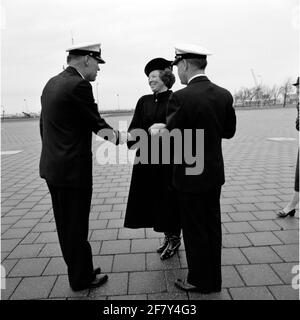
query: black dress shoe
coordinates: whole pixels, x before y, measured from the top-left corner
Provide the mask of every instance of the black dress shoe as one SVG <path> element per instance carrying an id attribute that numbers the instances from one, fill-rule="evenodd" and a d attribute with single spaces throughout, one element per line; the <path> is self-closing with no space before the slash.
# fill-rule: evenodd
<path id="1" fill-rule="evenodd" d="M 190 284 L 186 281 L 185 280 L 177 279 L 175 282 L 175 286 L 180 289 L 185 291 L 188 292 L 200 291 L 199 288 Z"/>
<path id="2" fill-rule="evenodd" d="M 104 276 L 97 277 L 90 283 L 89 288 L 95 288 L 99 287 L 103 284 L 108 280 L 108 276 L 106 275 L 102 275 Z"/>
<path id="3" fill-rule="evenodd" d="M 277 216 L 280 218 L 284 218 L 288 216 L 294 217 L 293 216 L 295 215 L 295 211 L 297 210 L 294 209 L 292 210 L 287 213 L 286 213 L 282 210 L 277 213 Z"/>
<path id="4" fill-rule="evenodd" d="M 217 293 L 221 291 L 221 288 L 215 288 L 205 289 L 194 286 L 190 284 L 186 281 L 179 279 L 178 278 L 175 282 L 175 286 L 178 288 L 187 292 L 198 292 L 204 294 Z"/>
<path id="5" fill-rule="evenodd" d="M 108 276 L 106 275 L 105 275 L 98 277 L 97 278 L 96 274 L 94 280 L 86 284 L 78 286 L 71 285 L 72 290 L 75 291 L 80 291 L 95 288 L 99 287 L 103 284 L 108 280 Z M 99 272 L 99 270 L 97 270 L 101 268 L 97 268 L 96 271 L 97 272 Z"/>
<path id="6" fill-rule="evenodd" d="M 101 273 L 101 268 L 99 267 L 95 269 L 94 269 L 93 273 L 95 276 Z"/>

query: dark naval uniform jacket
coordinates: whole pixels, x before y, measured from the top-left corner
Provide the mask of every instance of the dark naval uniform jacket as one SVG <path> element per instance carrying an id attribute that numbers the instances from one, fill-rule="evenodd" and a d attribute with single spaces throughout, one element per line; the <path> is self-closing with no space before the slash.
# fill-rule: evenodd
<path id="1" fill-rule="evenodd" d="M 168 103 L 167 120 L 167 129 L 170 130 L 177 128 L 181 130 L 186 129 L 204 129 L 204 169 L 202 173 L 198 175 L 186 175 L 186 170 L 190 165 L 186 164 L 183 159 L 183 164 L 177 164 L 174 166 L 173 179 L 174 186 L 178 191 L 196 193 L 211 189 L 215 187 L 223 185 L 225 181 L 224 171 L 224 167 L 221 142 L 223 137 L 228 139 L 234 136 L 236 128 L 236 118 L 233 106 L 233 99 L 229 91 L 214 84 L 205 76 L 195 77 L 185 88 L 173 93 Z"/>
<path id="2" fill-rule="evenodd" d="M 226 90 L 210 82 L 206 76 L 200 76 L 192 79 L 184 89 L 177 91 L 170 97 L 167 114 L 167 128 L 171 130 L 178 127 L 184 133 L 183 129 L 191 129 L 192 133 L 197 129 L 204 129 L 204 165 L 202 173 L 193 175 L 186 175 L 186 169 L 192 166 L 185 161 L 181 164 L 175 164 L 173 174 L 173 182 L 178 194 L 180 210 L 180 219 L 186 251 L 188 269 L 187 282 L 197 287 L 201 293 L 220 292 L 222 283 L 221 264 L 221 246 L 222 242 L 221 219 L 220 202 L 221 186 L 225 183 L 222 149 L 222 138 L 231 138 L 235 134 L 236 126 L 236 118 L 234 109 L 232 105 L 233 101 L 231 94 Z"/>
<path id="3" fill-rule="evenodd" d="M 92 132 L 96 133 L 102 129 L 112 129 L 101 117 L 97 109 L 97 105 L 94 101 L 91 84 L 80 75 L 76 69 L 72 67 L 68 67 L 62 72 L 49 80 L 44 89 L 41 98 L 42 109 L 40 120 L 40 132 L 42 139 L 42 148 L 40 162 L 40 176 L 45 179 L 50 184 L 55 186 L 72 187 L 90 187 L 92 184 Z"/>

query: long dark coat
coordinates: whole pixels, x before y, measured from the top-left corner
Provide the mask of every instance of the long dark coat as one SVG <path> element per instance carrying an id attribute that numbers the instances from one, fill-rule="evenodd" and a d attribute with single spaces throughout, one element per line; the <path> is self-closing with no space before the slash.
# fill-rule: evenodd
<path id="1" fill-rule="evenodd" d="M 179 230 L 179 217 L 178 206 L 176 203 L 177 198 L 171 186 L 172 169 L 172 165 L 168 164 L 146 164 L 136 163 L 133 167 L 131 182 L 126 212 L 124 226 L 130 228 L 152 228 L 158 232 L 170 232 Z M 146 95 L 140 98 L 137 104 L 133 118 L 128 130 L 129 132 L 135 129 L 142 129 L 148 132 L 149 127 L 155 123 L 166 123 L 166 112 L 168 99 L 172 92 L 169 90 L 158 94 Z M 151 156 L 150 141 L 150 136 L 148 133 L 148 160 Z M 136 142 L 127 144 L 129 148 Z"/>

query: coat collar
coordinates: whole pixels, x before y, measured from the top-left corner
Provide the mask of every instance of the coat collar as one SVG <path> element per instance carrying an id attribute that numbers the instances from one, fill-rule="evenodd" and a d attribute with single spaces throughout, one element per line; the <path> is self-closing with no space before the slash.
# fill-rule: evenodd
<path id="1" fill-rule="evenodd" d="M 191 80 L 188 84 L 188 86 L 194 83 L 207 81 L 211 81 L 206 77 L 208 76 L 199 76 L 201 77 L 197 77 Z"/>
<path id="2" fill-rule="evenodd" d="M 160 93 L 154 93 L 153 95 L 155 100 L 158 99 L 156 100 L 161 101 L 165 99 L 168 99 L 172 92 L 172 91 L 168 89 L 168 90 L 165 91 Z"/>
<path id="3" fill-rule="evenodd" d="M 81 74 L 77 71 L 77 69 L 71 66 L 68 66 L 65 70 L 65 71 L 74 75 L 78 75 L 80 77 L 84 79 Z"/>

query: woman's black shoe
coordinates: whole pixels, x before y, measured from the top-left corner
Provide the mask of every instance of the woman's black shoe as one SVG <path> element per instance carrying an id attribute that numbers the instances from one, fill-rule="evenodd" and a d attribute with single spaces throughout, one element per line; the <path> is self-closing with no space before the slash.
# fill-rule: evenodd
<path id="1" fill-rule="evenodd" d="M 169 243 L 168 245 L 162 253 L 160 257 L 162 261 L 163 260 L 168 259 L 172 257 L 178 250 L 181 244 L 181 240 L 180 237 L 176 236 L 171 236 L 173 237 L 169 237 Z"/>
<path id="2" fill-rule="evenodd" d="M 297 210 L 294 209 L 292 210 L 287 213 L 286 213 L 282 210 L 277 213 L 277 216 L 280 218 L 284 218 L 288 216 L 294 217 L 293 216 L 295 215 L 295 211 Z"/>
<path id="3" fill-rule="evenodd" d="M 163 241 L 163 244 L 159 247 L 157 249 L 157 253 L 161 253 L 166 249 L 169 244 L 169 239 L 166 235 Z"/>

